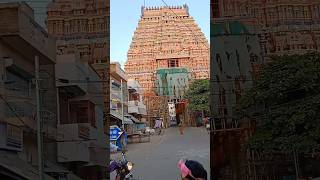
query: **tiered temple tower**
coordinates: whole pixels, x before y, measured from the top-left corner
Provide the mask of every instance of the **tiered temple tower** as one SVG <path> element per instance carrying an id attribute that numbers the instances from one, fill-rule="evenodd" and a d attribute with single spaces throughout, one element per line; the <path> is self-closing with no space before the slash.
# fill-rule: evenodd
<path id="1" fill-rule="evenodd" d="M 141 18 L 132 40 L 127 56 L 127 61 L 125 65 L 125 70 L 129 77 L 138 80 L 146 92 L 154 89 L 156 77 L 156 70 L 166 68 L 186 68 L 191 74 L 194 79 L 209 79 L 209 45 L 204 35 L 196 23 L 194 19 L 190 16 L 188 6 L 184 5 L 185 6 L 171 7 L 153 7 L 149 8 L 143 7 L 141 9 Z"/>

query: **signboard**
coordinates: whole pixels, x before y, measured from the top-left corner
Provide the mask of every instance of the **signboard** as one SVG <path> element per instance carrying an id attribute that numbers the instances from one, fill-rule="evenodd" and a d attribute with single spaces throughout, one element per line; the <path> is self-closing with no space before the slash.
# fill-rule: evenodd
<path id="1" fill-rule="evenodd" d="M 110 129 L 110 141 L 116 141 L 118 138 L 119 140 L 119 138 L 123 132 L 121 130 L 118 126 L 111 126 Z"/>

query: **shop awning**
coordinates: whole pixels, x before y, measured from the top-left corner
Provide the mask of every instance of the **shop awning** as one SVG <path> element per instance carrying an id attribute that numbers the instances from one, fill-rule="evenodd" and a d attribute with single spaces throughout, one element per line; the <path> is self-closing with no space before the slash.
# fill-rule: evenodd
<path id="1" fill-rule="evenodd" d="M 135 123 L 140 123 L 140 121 L 133 116 L 131 115 L 125 115 Z"/>
<path id="2" fill-rule="evenodd" d="M 110 115 L 119 120 L 122 121 L 122 116 L 118 113 L 113 110 L 110 110 Z M 124 117 L 124 124 L 133 124 L 133 121 L 130 119 L 126 117 Z"/>

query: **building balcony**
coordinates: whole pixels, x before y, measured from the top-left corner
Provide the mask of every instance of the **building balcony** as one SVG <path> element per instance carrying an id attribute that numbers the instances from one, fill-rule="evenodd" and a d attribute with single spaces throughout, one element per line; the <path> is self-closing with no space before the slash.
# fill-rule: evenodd
<path id="1" fill-rule="evenodd" d="M 8 105 L 11 107 L 5 106 L 4 107 L 4 113 L 5 111 L 4 118 L 7 123 L 18 126 L 24 126 L 24 125 L 31 129 L 36 130 L 36 122 L 34 118 L 35 114 L 35 107 L 36 109 L 34 102 L 32 102 L 33 98 L 30 98 L 30 103 L 24 102 L 20 100 L 16 99 L 14 99 L 8 100 Z M 10 97 L 11 94 L 7 93 L 8 97 Z M 19 117 L 19 118 L 17 117 L 18 115 Z M 21 119 L 22 121 L 19 120 Z"/>
<path id="2" fill-rule="evenodd" d="M 86 78 L 88 77 L 86 72 L 87 72 L 88 67 L 84 66 L 86 65 L 82 63 L 78 60 L 80 59 L 78 55 L 74 54 L 67 54 L 65 55 L 61 55 L 57 56 L 57 63 L 55 66 L 56 76 L 59 81 L 55 83 L 60 89 L 66 92 L 75 96 L 81 96 L 85 95 L 88 90 L 88 84 L 86 83 L 87 79 Z"/>
<path id="3" fill-rule="evenodd" d="M 128 113 L 131 114 L 138 114 L 145 115 L 147 114 L 146 109 L 146 104 L 145 106 L 142 102 L 136 101 L 129 101 L 128 104 Z"/>
<path id="4" fill-rule="evenodd" d="M 11 110 L 7 105 L 4 109 L 5 111 L 5 115 L 4 122 L 5 122 L 11 125 L 19 127 L 23 127 L 35 133 L 36 133 L 37 129 L 37 121 L 36 116 L 35 105 L 21 101 L 14 100 L 16 101 L 10 101 L 8 102 L 10 106 L 12 108 Z M 40 110 L 41 115 L 40 116 L 43 124 L 42 129 L 45 138 L 54 139 L 56 139 L 57 135 L 57 129 L 53 126 L 49 124 L 53 122 L 54 122 L 56 118 L 55 114 L 49 111 L 42 110 L 41 112 Z M 15 111 L 13 112 L 12 109 L 14 109 Z"/>
<path id="5" fill-rule="evenodd" d="M 75 141 L 90 140 L 94 140 L 98 138 L 98 130 L 90 125 L 90 123 L 77 123 L 73 124 L 62 124 L 58 125 L 58 140 L 61 141 Z"/>
<path id="6" fill-rule="evenodd" d="M 139 114 L 143 115 L 147 115 L 147 110 L 146 105 L 141 102 L 140 101 L 138 105 L 139 113 Z"/>
<path id="7" fill-rule="evenodd" d="M 134 114 L 139 114 L 139 112 L 138 101 L 129 101 L 128 104 L 128 113 L 131 114 L 136 113 Z"/>
<path id="8" fill-rule="evenodd" d="M 90 155 L 89 146 L 89 142 L 73 141 L 75 142 L 58 142 L 57 146 L 58 162 L 62 162 L 60 163 L 67 162 L 82 162 L 89 163 L 90 161 Z"/>
<path id="9" fill-rule="evenodd" d="M 122 83 L 126 83 L 126 82 L 128 78 L 126 74 L 121 68 L 120 64 L 118 63 L 110 63 L 110 75 L 118 80 L 122 79 L 123 80 L 125 81 Z"/>
<path id="10" fill-rule="evenodd" d="M 0 33 L 1 39 L 6 43 L 17 51 L 24 55 L 26 59 L 33 63 L 35 55 L 39 55 L 40 64 L 54 64 L 56 57 L 56 44 L 54 39 L 50 37 L 44 29 L 39 25 L 35 22 L 34 17 L 33 10 L 25 3 L 0 3 L 0 17 L 6 17 L 1 20 Z"/>
<path id="11" fill-rule="evenodd" d="M 141 89 L 140 90 L 141 86 L 138 82 L 138 81 L 130 79 L 129 79 L 127 84 L 129 92 L 132 93 L 140 93 Z"/>

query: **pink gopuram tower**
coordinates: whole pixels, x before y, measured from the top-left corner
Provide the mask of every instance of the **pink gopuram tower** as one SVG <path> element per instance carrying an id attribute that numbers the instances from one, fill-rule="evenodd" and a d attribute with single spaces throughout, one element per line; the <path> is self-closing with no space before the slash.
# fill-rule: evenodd
<path id="1" fill-rule="evenodd" d="M 125 65 L 125 70 L 129 77 L 137 80 L 143 88 L 145 93 L 152 91 L 155 87 L 155 73 L 157 69 L 164 68 L 187 68 L 194 79 L 209 79 L 209 45 L 207 40 L 196 23 L 194 19 L 190 16 L 187 4 L 182 6 L 174 7 L 141 7 L 141 17 L 139 21 L 138 26 L 133 36 L 131 44 L 127 54 L 127 61 Z"/>

